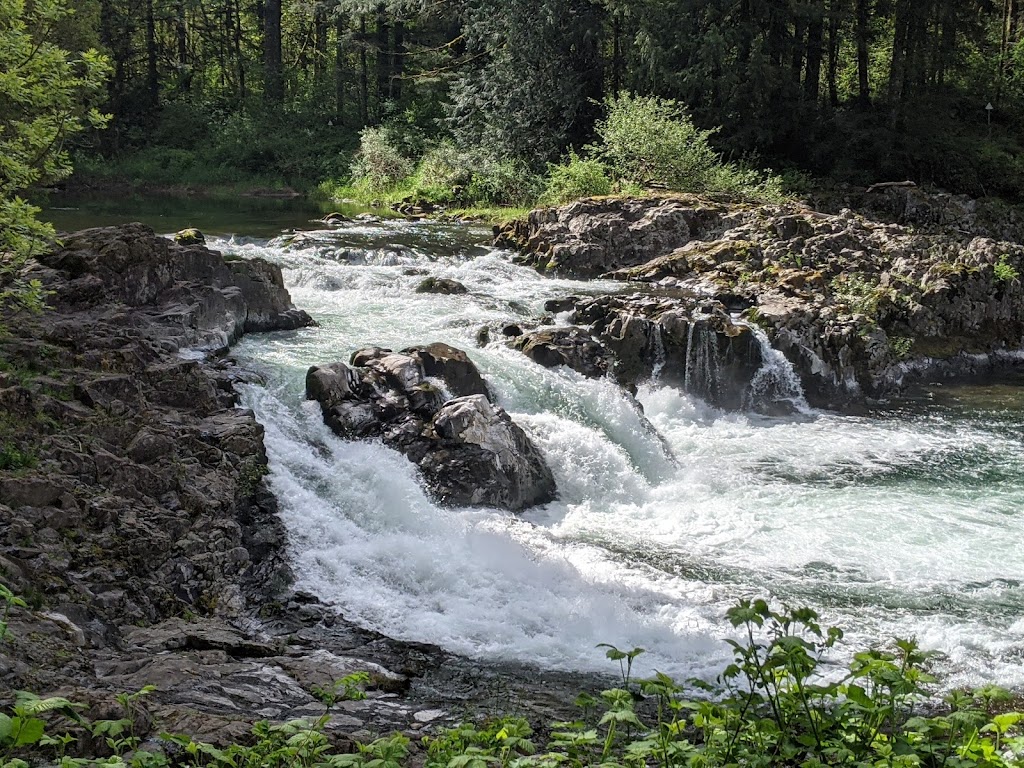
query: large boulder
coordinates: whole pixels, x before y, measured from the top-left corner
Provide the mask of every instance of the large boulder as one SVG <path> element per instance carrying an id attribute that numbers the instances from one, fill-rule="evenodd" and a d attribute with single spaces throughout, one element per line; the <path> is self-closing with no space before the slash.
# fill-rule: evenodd
<path id="1" fill-rule="evenodd" d="M 57 308 L 82 314 L 99 309 L 109 314 L 126 309 L 144 309 L 160 326 L 160 336 L 181 346 L 223 346 L 236 342 L 244 333 L 296 329 L 314 324 L 308 313 L 293 307 L 279 267 L 261 259 L 225 260 L 222 255 L 197 242 L 174 242 L 156 235 L 151 228 L 137 224 L 81 230 L 66 237 L 61 248 L 38 258 L 49 271 L 40 277 L 55 284 L 52 302 Z M 148 317 L 139 313 L 136 323 Z"/>
<path id="2" fill-rule="evenodd" d="M 405 454 L 421 469 L 428 492 L 441 503 L 462 506 L 490 506 L 516 511 L 555 499 L 555 481 L 542 456 L 525 432 L 493 401 L 477 368 L 463 351 L 439 342 L 396 352 L 376 346 L 355 351 L 349 365 L 341 362 L 309 368 L 306 379 L 307 398 L 319 402 L 326 424 L 337 434 L 347 439 L 374 437 Z"/>

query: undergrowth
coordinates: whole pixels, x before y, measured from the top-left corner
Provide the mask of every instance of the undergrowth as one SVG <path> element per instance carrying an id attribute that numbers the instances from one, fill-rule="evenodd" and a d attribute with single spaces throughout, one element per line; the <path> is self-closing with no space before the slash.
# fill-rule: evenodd
<path id="1" fill-rule="evenodd" d="M 328 731 L 332 708 L 341 700 L 364 698 L 369 675 L 358 673 L 311 692 L 326 706 L 320 719 L 254 724 L 250 740 L 221 748 L 181 734 L 161 734 L 159 748 L 135 731 L 145 698 L 155 690 L 151 687 L 117 697 L 125 716 L 115 720 L 87 721 L 76 703 L 57 697 L 43 699 L 21 692 L 8 712 L 0 715 L 0 768 L 24 768 L 32 761 L 70 768 L 119 765 L 147 768 L 186 766 L 217 768 L 280 766 L 343 768 L 401 768 L 407 764 L 432 768 L 541 768 L 599 766 L 606 768 L 745 766 L 818 766 L 964 768 L 971 766 L 1002 768 L 1024 765 L 1023 714 L 1004 710 L 1010 694 L 993 686 L 934 697 L 928 655 L 913 640 L 897 640 L 889 648 L 872 648 L 855 653 L 844 676 L 832 682 L 820 675 L 823 656 L 844 636 L 840 629 L 823 627 L 812 609 L 775 609 L 763 600 L 743 600 L 726 613 L 738 636 L 728 641 L 734 658 L 713 683 L 692 679 L 683 684 L 661 673 L 638 679 L 633 677 L 633 662 L 644 650 L 605 646 L 607 657 L 619 663 L 620 682 L 596 696 L 580 694 L 578 719 L 546 724 L 538 733 L 523 717 L 505 716 L 444 729 L 423 738 L 424 751 L 415 752 L 407 736 L 396 733 L 339 753 Z M 106 757 L 76 757 L 83 742 L 99 739 Z M 4 587 L 0 596 L 6 603 L 0 628 L 5 631 L 8 612 L 24 603 Z"/>
<path id="2" fill-rule="evenodd" d="M 496 158 L 477 148 L 457 146 L 446 138 L 430 144 L 407 137 L 408 127 L 400 122 L 363 130 L 347 179 L 322 183 L 318 190 L 324 197 L 353 200 L 366 205 L 401 205 L 455 208 L 533 207 L 539 205 L 559 205 L 585 198 L 614 194 L 636 196 L 672 191 L 706 193 L 742 201 L 782 201 L 785 197 L 782 178 L 723 159 L 708 143 L 713 131 L 697 130 L 687 113 L 676 102 L 623 94 L 605 100 L 606 118 L 597 124 L 598 140 L 578 153 L 572 150 L 560 163 L 549 164 L 544 173 L 517 158 Z M 411 154 L 409 147 L 420 148 L 417 154 Z"/>

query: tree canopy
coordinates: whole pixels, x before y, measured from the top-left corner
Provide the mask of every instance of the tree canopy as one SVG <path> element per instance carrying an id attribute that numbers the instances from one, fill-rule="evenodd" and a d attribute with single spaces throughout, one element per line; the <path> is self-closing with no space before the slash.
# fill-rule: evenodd
<path id="1" fill-rule="evenodd" d="M 39 300 L 39 286 L 22 280 L 21 269 L 41 242 L 53 236 L 52 229 L 35 218 L 37 210 L 20 197 L 30 186 L 57 181 L 71 172 L 67 139 L 88 127 L 100 127 L 106 119 L 90 102 L 99 95 L 106 67 L 105 59 L 93 49 L 71 54 L 53 41 L 54 32 L 70 13 L 60 0 L 0 0 L 0 310 L 12 304 L 31 306 Z"/>
<path id="2" fill-rule="evenodd" d="M 202 144 L 201 164 L 313 180 L 342 173 L 362 127 L 386 124 L 399 133 L 411 152 L 444 138 L 538 167 L 592 140 L 604 97 L 624 92 L 676 101 L 687 109 L 700 129 L 720 128 L 710 141 L 733 161 L 745 157 L 859 183 L 908 177 L 969 193 L 1024 198 L 1024 11 L 1019 0 L 385 0 L 72 0 L 81 20 L 74 44 L 99 45 L 114 63 L 106 103 L 114 122 L 101 141 L 106 157 L 165 148 L 144 170 L 157 175 L 191 163 Z"/>

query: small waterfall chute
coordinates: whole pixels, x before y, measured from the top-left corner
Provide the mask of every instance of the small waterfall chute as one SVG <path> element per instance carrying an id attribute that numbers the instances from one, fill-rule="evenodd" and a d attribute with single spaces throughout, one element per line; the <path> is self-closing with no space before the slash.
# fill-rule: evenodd
<path id="1" fill-rule="evenodd" d="M 761 350 L 762 364 L 752 379 L 746 396 L 744 406 L 752 410 L 774 410 L 780 405 L 799 413 L 811 413 L 813 409 L 809 406 L 799 377 L 791 363 L 782 352 L 772 346 L 765 332 L 757 326 L 744 321 L 737 322 L 748 329 L 757 341 Z"/>
<path id="2" fill-rule="evenodd" d="M 684 375 L 684 391 L 711 402 L 715 402 L 719 384 L 719 373 L 721 364 L 717 333 L 707 322 L 707 316 L 694 314 L 688 330 Z"/>

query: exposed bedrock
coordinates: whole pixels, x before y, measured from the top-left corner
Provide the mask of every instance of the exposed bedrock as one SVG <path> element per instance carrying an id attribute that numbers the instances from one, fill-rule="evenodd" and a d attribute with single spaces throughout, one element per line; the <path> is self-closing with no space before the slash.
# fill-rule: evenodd
<path id="1" fill-rule="evenodd" d="M 564 365 L 594 379 L 610 373 L 620 385 L 635 393 L 639 383 L 651 380 L 685 389 L 713 405 L 727 409 L 738 409 L 751 404 L 751 385 L 764 362 L 760 344 L 749 326 L 732 318 L 720 302 L 692 298 L 647 296 L 635 294 L 551 301 L 563 311 L 571 307 L 571 327 L 545 327 L 514 339 L 511 344 L 535 361 L 548 367 Z"/>
<path id="2" fill-rule="evenodd" d="M 556 492 L 553 476 L 536 446 L 504 410 L 492 402 L 486 383 L 464 352 L 441 343 L 395 351 L 374 347 L 355 351 L 349 364 L 341 362 L 310 368 L 306 381 L 307 397 L 320 403 L 326 424 L 338 435 L 350 439 L 375 437 L 404 454 L 421 469 L 428 492 L 442 503 L 460 506 L 492 506 L 515 511 L 554 500 Z"/>
<path id="3" fill-rule="evenodd" d="M 701 202 L 698 198 L 683 196 L 659 199 L 589 199 L 562 208 L 532 211 L 528 219 L 499 232 L 497 242 L 526 250 L 521 259 L 545 271 L 576 277 L 601 276 L 634 283 L 648 283 L 652 294 L 677 292 L 713 299 L 729 312 L 759 326 L 795 367 L 810 403 L 822 407 L 843 407 L 896 392 L 907 383 L 924 375 L 961 375 L 987 371 L 1019 361 L 1024 342 L 1024 248 L 1017 242 L 999 241 L 947 225 L 909 226 L 879 221 L 845 210 L 833 215 L 813 211 L 796 204 L 752 207 Z M 619 345 L 613 370 L 633 368 L 627 359 L 646 356 L 642 322 L 621 317 L 613 330 L 593 333 L 605 346 L 624 334 L 633 341 Z M 666 345 L 665 376 L 671 376 L 673 356 Z M 705 314 L 683 306 L 684 321 Z"/>

